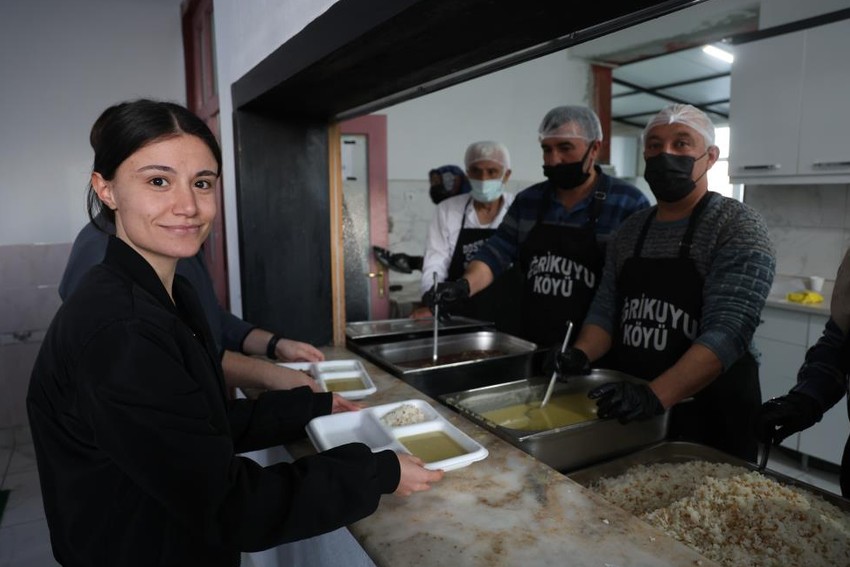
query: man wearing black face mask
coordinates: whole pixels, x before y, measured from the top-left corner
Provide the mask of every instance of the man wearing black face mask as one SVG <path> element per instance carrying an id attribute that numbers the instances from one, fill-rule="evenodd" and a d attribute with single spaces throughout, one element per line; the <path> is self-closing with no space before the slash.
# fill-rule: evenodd
<path id="1" fill-rule="evenodd" d="M 568 319 L 578 327 L 583 320 L 601 276 L 606 243 L 623 220 L 633 213 L 649 206 L 649 200 L 635 186 L 605 174 L 596 163 L 601 147 L 602 131 L 598 116 L 585 106 L 560 106 L 548 111 L 537 132 L 543 155 L 543 171 L 547 179 L 518 193 L 496 233 L 490 237 L 467 267 L 462 278 L 438 285 L 433 296 L 441 306 L 474 295 L 487 287 L 514 262 L 519 263 L 524 282 L 522 301 L 522 336 L 544 348 L 562 343 Z"/>
<path id="2" fill-rule="evenodd" d="M 707 172 L 720 156 L 714 141 L 714 126 L 705 114 L 693 106 L 676 104 L 665 108 L 649 121 L 644 131 L 645 177 L 659 204 L 634 215 L 623 224 L 609 247 L 602 281 L 575 345 L 554 359 L 562 379 L 589 370 L 590 364 L 605 355 L 604 365 L 644 379 L 645 384 L 606 383 L 588 393 L 598 403 L 598 416 L 617 418 L 622 422 L 649 418 L 671 408 L 668 437 L 705 444 L 754 462 L 758 447 L 751 422 L 761 403 L 757 364 L 753 356 L 752 338 L 775 274 L 775 254 L 765 222 L 757 212 L 745 204 L 708 190 Z"/>

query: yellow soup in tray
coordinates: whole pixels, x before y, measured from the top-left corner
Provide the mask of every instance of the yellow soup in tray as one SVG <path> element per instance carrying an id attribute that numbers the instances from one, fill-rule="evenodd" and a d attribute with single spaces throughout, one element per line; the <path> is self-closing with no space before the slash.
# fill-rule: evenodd
<path id="1" fill-rule="evenodd" d="M 498 425 L 507 428 L 534 431 L 541 431 L 563 427 L 591 420 L 596 418 L 595 408 L 594 404 L 589 404 L 585 394 L 581 393 L 553 395 L 547 405 L 541 409 L 539 400 L 513 405 L 481 413 L 481 416 Z"/>
<path id="2" fill-rule="evenodd" d="M 365 385 L 360 378 L 341 378 L 337 379 L 325 379 L 325 385 L 328 391 L 335 392 L 350 391 L 361 390 L 365 388 Z"/>
<path id="3" fill-rule="evenodd" d="M 427 463 L 431 463 L 447 459 L 464 455 L 469 452 L 442 430 L 436 430 L 423 433 L 400 437 L 398 441 L 414 455 L 420 458 Z"/>

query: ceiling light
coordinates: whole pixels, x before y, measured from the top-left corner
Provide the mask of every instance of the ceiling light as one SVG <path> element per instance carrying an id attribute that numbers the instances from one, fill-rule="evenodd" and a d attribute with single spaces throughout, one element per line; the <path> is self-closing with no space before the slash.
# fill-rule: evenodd
<path id="1" fill-rule="evenodd" d="M 712 45 L 705 45 L 701 50 L 708 55 L 730 64 L 734 61 L 734 56 L 729 52 L 719 48 Z"/>

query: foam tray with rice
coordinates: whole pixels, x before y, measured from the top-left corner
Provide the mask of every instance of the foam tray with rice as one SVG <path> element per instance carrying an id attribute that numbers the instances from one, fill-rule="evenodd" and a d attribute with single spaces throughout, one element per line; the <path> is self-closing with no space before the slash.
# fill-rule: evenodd
<path id="1" fill-rule="evenodd" d="M 309 422 L 306 429 L 309 439 L 317 450 L 322 451 L 351 442 L 362 442 L 375 452 L 387 449 L 417 455 L 425 461 L 426 468 L 433 470 L 451 470 L 467 466 L 488 456 L 488 450 L 468 436 L 435 411 L 426 401 L 413 399 L 365 408 L 359 411 L 338 413 L 315 418 Z"/>

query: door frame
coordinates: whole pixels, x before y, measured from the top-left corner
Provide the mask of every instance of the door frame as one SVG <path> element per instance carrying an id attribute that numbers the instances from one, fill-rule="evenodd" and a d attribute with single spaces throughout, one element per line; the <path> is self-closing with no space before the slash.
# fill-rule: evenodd
<path id="1" fill-rule="evenodd" d="M 182 7 L 182 19 L 184 58 L 185 63 L 187 108 L 200 117 L 207 125 L 220 143 L 220 107 L 216 79 L 216 62 L 213 41 L 215 31 L 213 25 L 213 0 L 184 0 Z M 218 212 L 213 222 L 212 229 L 202 248 L 204 260 L 207 266 L 219 304 L 229 310 L 230 306 L 226 246 L 226 233 L 222 182 L 220 176 L 215 187 L 215 198 Z"/>
<path id="2" fill-rule="evenodd" d="M 365 135 L 367 139 L 367 168 L 368 178 L 367 182 L 369 201 L 369 220 L 370 242 L 367 254 L 370 273 L 384 272 L 382 278 L 370 278 L 373 283 L 370 287 L 370 320 L 388 319 L 389 315 L 389 272 L 379 263 L 371 252 L 371 246 L 388 247 L 388 210 L 387 201 L 388 183 L 387 160 L 387 115 L 366 115 L 339 123 L 339 135 Z M 384 287 L 381 295 L 380 286 Z"/>

